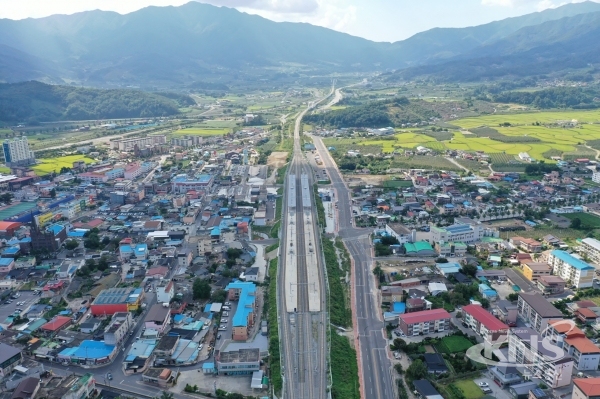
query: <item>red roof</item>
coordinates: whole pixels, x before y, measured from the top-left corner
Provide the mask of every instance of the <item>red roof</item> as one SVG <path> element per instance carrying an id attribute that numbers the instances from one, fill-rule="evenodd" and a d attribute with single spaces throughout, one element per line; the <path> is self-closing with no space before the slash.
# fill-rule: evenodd
<path id="1" fill-rule="evenodd" d="M 164 266 L 159 266 L 147 270 L 146 273 L 147 276 L 161 275 L 165 277 L 168 272 L 168 268 Z"/>
<path id="2" fill-rule="evenodd" d="M 69 317 L 61 316 L 57 316 L 54 318 L 49 322 L 41 326 L 40 328 L 44 330 L 51 331 L 56 331 L 60 329 L 70 323 L 71 323 L 71 318 Z"/>
<path id="3" fill-rule="evenodd" d="M 12 222 L 0 221 L 0 230 L 2 231 L 6 231 L 12 229 L 16 229 L 20 227 L 21 225 L 21 223 L 16 222 Z"/>
<path id="4" fill-rule="evenodd" d="M 403 320 L 407 324 L 413 324 L 432 321 L 443 319 L 449 319 L 451 316 L 446 310 L 442 309 L 433 309 L 424 311 L 405 314 L 400 315 L 399 318 Z"/>
<path id="5" fill-rule="evenodd" d="M 467 305 L 462 308 L 464 312 L 472 316 L 476 320 L 483 325 L 490 331 L 495 331 L 508 330 L 509 327 L 479 305 Z"/>
<path id="6" fill-rule="evenodd" d="M 573 379 L 573 383 L 586 395 L 589 397 L 592 396 L 600 396 L 600 378 L 582 378 L 580 379 Z"/>
<path id="7" fill-rule="evenodd" d="M 581 308 L 577 310 L 577 314 L 578 313 L 584 317 L 587 318 L 597 318 L 597 314 L 590 309 L 586 308 Z"/>
<path id="8" fill-rule="evenodd" d="M 577 305 L 579 309 L 583 308 L 595 307 L 597 306 L 593 301 L 589 300 L 584 300 L 576 302 Z"/>

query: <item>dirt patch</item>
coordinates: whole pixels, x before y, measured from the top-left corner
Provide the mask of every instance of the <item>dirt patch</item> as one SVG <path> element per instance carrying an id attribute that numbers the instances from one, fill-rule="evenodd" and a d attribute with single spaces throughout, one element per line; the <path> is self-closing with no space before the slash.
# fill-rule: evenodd
<path id="1" fill-rule="evenodd" d="M 270 154 L 267 160 L 267 165 L 275 168 L 279 168 L 283 166 L 287 163 L 288 152 L 274 152 Z"/>
<path id="2" fill-rule="evenodd" d="M 378 185 L 376 186 L 382 185 L 384 181 L 389 179 L 389 176 L 381 175 L 354 175 L 350 177 L 345 175 L 345 180 L 350 187 L 358 186 L 367 184 L 368 185 Z"/>
<path id="3" fill-rule="evenodd" d="M 434 346 L 429 345 L 425 345 L 424 348 L 427 354 L 428 353 L 436 353 L 433 347 Z"/>

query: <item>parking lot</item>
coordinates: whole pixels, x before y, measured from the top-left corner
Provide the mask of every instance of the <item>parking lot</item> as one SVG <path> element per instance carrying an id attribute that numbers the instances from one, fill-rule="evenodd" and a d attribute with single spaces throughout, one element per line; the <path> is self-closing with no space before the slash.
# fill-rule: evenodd
<path id="1" fill-rule="evenodd" d="M 13 314 L 17 308 L 21 309 L 23 312 L 27 310 L 30 306 L 34 304 L 38 301 L 40 297 L 36 295 L 34 295 L 33 291 L 19 291 L 18 293 L 20 296 L 16 299 L 7 299 L 3 301 L 0 307 L 0 322 L 4 322 L 7 318 Z M 22 303 L 20 302 L 25 302 L 21 305 L 17 305 L 17 303 Z M 7 300 L 12 302 L 9 304 L 6 303 Z"/>

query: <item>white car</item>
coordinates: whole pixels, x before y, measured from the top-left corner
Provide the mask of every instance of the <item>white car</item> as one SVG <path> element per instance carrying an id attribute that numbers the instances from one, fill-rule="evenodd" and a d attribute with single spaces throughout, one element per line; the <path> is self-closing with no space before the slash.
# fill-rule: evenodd
<path id="1" fill-rule="evenodd" d="M 223 312 L 223 316 L 228 316 L 229 314 L 229 312 L 225 311 Z"/>
<path id="2" fill-rule="evenodd" d="M 489 387 L 489 384 L 486 382 L 480 382 L 479 381 L 478 386 L 484 388 L 482 387 L 487 387 L 485 388 Z"/>
<path id="3" fill-rule="evenodd" d="M 228 323 L 228 319 L 221 319 L 221 323 L 224 324 Z"/>
<path id="4" fill-rule="evenodd" d="M 224 305 L 227 306 L 231 306 L 231 303 L 229 302 L 225 302 Z"/>
<path id="5" fill-rule="evenodd" d="M 227 327 L 225 326 L 221 326 L 217 329 L 221 331 L 226 331 L 227 329 Z"/>

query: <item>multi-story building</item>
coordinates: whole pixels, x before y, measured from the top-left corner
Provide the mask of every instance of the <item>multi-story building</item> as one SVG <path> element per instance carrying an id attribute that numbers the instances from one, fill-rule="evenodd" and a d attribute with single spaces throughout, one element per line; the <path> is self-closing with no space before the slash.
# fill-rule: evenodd
<path id="1" fill-rule="evenodd" d="M 541 252 L 542 248 L 542 244 L 536 240 L 530 238 L 516 237 L 512 237 L 510 240 L 511 244 L 525 251 L 530 252 L 535 252 L 533 253 Z"/>
<path id="2" fill-rule="evenodd" d="M 553 250 L 548 257 L 548 263 L 552 268 L 554 274 L 562 278 L 569 284 L 577 288 L 587 288 L 593 286 L 593 280 L 595 273 L 595 268 L 582 260 L 562 250 Z"/>
<path id="3" fill-rule="evenodd" d="M 200 238 L 197 244 L 198 250 L 198 254 L 202 256 L 208 254 L 212 253 L 212 240 L 209 238 Z"/>
<path id="4" fill-rule="evenodd" d="M 154 304 L 150 309 L 144 321 L 145 328 L 147 333 L 151 330 L 155 330 L 157 333 L 157 335 L 162 335 L 165 331 L 169 323 L 170 319 L 170 308 L 161 304 Z"/>
<path id="5" fill-rule="evenodd" d="M 491 344 L 505 342 L 510 327 L 499 320 L 481 306 L 472 304 L 462 307 L 464 321 L 487 342 Z"/>
<path id="6" fill-rule="evenodd" d="M 172 281 L 167 282 L 169 283 L 162 284 L 156 288 L 157 302 L 160 303 L 169 303 L 174 298 L 175 294 L 175 287 Z"/>
<path id="7" fill-rule="evenodd" d="M 600 363 L 600 349 L 592 341 L 588 339 L 583 331 L 578 328 L 572 320 L 555 320 L 550 322 L 548 327 L 543 336 L 549 338 L 553 344 L 561 348 L 571 356 L 573 357 L 575 368 L 581 371 L 590 370 L 597 370 Z"/>
<path id="8" fill-rule="evenodd" d="M 85 209 L 93 203 L 92 199 L 84 196 L 79 199 L 73 200 L 63 204 L 60 204 L 59 207 L 61 215 L 69 219 L 72 219 L 79 216 Z"/>
<path id="9" fill-rule="evenodd" d="M 186 175 L 177 175 L 172 181 L 172 192 L 180 194 L 185 193 L 192 190 L 204 190 L 211 187 L 214 180 L 214 176 L 210 175 L 201 175 L 195 178 L 190 178 Z"/>
<path id="10" fill-rule="evenodd" d="M 166 135 L 149 135 L 151 136 L 142 137 L 130 138 L 113 141 L 113 149 L 117 149 L 121 151 L 132 151 L 136 148 L 141 149 L 147 146 L 154 146 L 164 144 L 166 144 Z"/>
<path id="11" fill-rule="evenodd" d="M 459 242 L 466 243 L 471 243 L 479 241 L 484 237 L 489 236 L 494 237 L 498 237 L 498 231 L 494 229 L 490 229 L 486 228 L 479 222 L 472 221 L 467 219 L 466 221 L 445 227 L 441 227 L 431 226 L 431 232 L 433 243 Z"/>
<path id="12" fill-rule="evenodd" d="M 0 342 L 0 377 L 6 377 L 10 375 L 16 366 L 20 364 L 22 360 L 22 355 L 21 350 L 6 344 Z"/>
<path id="13" fill-rule="evenodd" d="M 108 327 L 105 331 L 104 336 L 104 340 L 105 344 L 110 345 L 119 345 L 124 342 L 127 337 L 127 334 L 133 324 L 133 320 L 130 312 L 118 312 L 113 315 L 111 322 Z"/>
<path id="14" fill-rule="evenodd" d="M 587 237 L 589 238 L 584 238 L 581 242 L 580 248 L 582 253 L 594 263 L 600 264 L 600 241 L 596 239 Z"/>
<path id="15" fill-rule="evenodd" d="M 398 240 L 399 244 L 412 243 L 417 241 L 416 236 L 416 230 L 411 230 L 407 228 L 403 225 L 399 223 L 394 223 L 390 224 L 385 224 L 385 232 L 394 237 Z"/>
<path id="16" fill-rule="evenodd" d="M 525 293 L 521 292 L 518 296 L 518 302 L 517 304 L 519 316 L 527 322 L 531 323 L 531 325 L 536 331 L 540 332 L 546 329 L 549 320 L 562 319 L 564 314 L 556 308 L 550 303 L 541 294 L 535 293 Z"/>
<path id="17" fill-rule="evenodd" d="M 244 375 L 251 374 L 256 371 L 260 370 L 260 362 L 261 360 L 260 349 L 256 348 L 250 348 L 246 349 L 241 349 L 233 351 L 216 351 L 215 356 L 215 365 L 217 370 L 220 375 Z"/>
<path id="18" fill-rule="evenodd" d="M 106 167 L 101 169 L 93 171 L 77 174 L 78 178 L 84 182 L 91 183 L 101 183 L 120 178 L 124 177 L 125 169 L 121 167 L 117 167 L 113 168 L 109 167 Z"/>
<path id="19" fill-rule="evenodd" d="M 508 361 L 518 367 L 524 376 L 540 378 L 547 385 L 552 389 L 568 385 L 571 381 L 571 377 L 574 364 L 573 358 L 566 353 L 563 349 L 555 345 L 547 338 L 542 338 L 538 332 L 528 327 L 519 327 L 510 329 L 508 337 Z"/>
<path id="20" fill-rule="evenodd" d="M 538 288 L 541 290 L 543 294 L 548 295 L 560 294 L 564 292 L 565 287 L 566 283 L 563 279 L 557 276 L 543 276 L 538 279 L 537 284 Z"/>
<path id="21" fill-rule="evenodd" d="M 27 166 L 35 163 L 35 159 L 34 152 L 29 149 L 28 141 L 26 135 L 12 140 L 5 140 L 3 144 L 3 152 L 6 165 L 10 167 L 17 166 Z"/>
<path id="22" fill-rule="evenodd" d="M 574 385 L 572 395 L 572 399 L 598 399 L 600 396 L 600 378 L 596 377 L 597 378 L 581 378 L 573 379 Z M 600 172 L 595 172 L 594 175 L 598 174 L 600 176 Z M 600 183 L 600 177 L 598 179 Z"/>
<path id="23" fill-rule="evenodd" d="M 62 397 L 62 399 L 78 399 L 92 397 L 96 389 L 95 383 L 95 379 L 91 373 L 86 373 L 77 380 Z"/>
<path id="24" fill-rule="evenodd" d="M 511 327 L 517 325 L 518 306 L 507 300 L 501 300 L 496 303 L 496 314 L 499 320 Z"/>
<path id="25" fill-rule="evenodd" d="M 432 309 L 418 312 L 403 314 L 399 315 L 399 327 L 407 336 L 426 335 L 430 333 L 448 331 L 450 327 L 450 314 L 443 309 Z"/>
<path id="26" fill-rule="evenodd" d="M 542 276 L 548 276 L 551 274 L 551 270 L 550 266 L 546 263 L 542 262 L 525 262 L 521 263 L 523 274 L 528 280 L 532 281 L 536 281 Z"/>
<path id="27" fill-rule="evenodd" d="M 228 291 L 228 299 L 232 301 L 237 301 L 238 305 L 232 320 L 232 340 L 245 341 L 248 339 L 250 328 L 255 324 L 256 304 L 256 286 L 251 282 L 241 282 L 233 282 L 226 286 L 225 290 Z"/>

